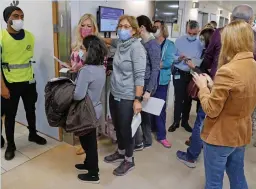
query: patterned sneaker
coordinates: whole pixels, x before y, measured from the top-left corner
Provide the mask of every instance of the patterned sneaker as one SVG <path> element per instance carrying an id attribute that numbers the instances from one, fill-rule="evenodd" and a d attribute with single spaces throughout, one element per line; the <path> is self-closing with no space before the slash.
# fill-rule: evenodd
<path id="1" fill-rule="evenodd" d="M 133 162 L 129 162 L 126 160 L 124 160 L 113 172 L 114 175 L 119 176 L 123 176 L 125 175 L 130 171 L 135 168 L 134 159 L 134 157 L 132 161 Z"/>
<path id="2" fill-rule="evenodd" d="M 121 162 L 124 160 L 125 156 L 118 153 L 118 151 L 115 152 L 115 153 L 105 157 L 104 160 L 106 163 L 110 163 Z"/>
<path id="3" fill-rule="evenodd" d="M 134 149 L 134 151 L 142 151 L 144 148 L 143 142 L 142 144 L 136 145 Z"/>
<path id="4" fill-rule="evenodd" d="M 162 140 L 158 141 L 166 148 L 171 148 L 172 145 L 171 145 L 167 139 Z"/>
<path id="5" fill-rule="evenodd" d="M 192 160 L 190 160 L 187 158 L 187 154 L 186 152 L 178 151 L 177 151 L 176 155 L 178 160 L 183 163 L 188 167 L 191 168 L 195 168 L 196 166 L 196 161 Z"/>

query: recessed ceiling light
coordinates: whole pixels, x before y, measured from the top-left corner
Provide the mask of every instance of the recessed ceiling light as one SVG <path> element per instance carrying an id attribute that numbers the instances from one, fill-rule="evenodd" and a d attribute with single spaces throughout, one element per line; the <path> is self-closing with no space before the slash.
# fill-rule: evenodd
<path id="1" fill-rule="evenodd" d="M 169 5 L 170 8 L 179 8 L 179 5 Z"/>
<path id="2" fill-rule="evenodd" d="M 162 14 L 167 15 L 173 15 L 175 13 L 169 12 L 165 12 Z"/>

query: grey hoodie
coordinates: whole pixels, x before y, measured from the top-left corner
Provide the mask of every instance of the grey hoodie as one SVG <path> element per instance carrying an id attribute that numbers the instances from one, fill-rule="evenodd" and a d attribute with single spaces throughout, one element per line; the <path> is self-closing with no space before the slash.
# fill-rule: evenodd
<path id="1" fill-rule="evenodd" d="M 114 97 L 119 100 L 121 99 L 130 100 L 134 100 L 135 96 L 135 86 L 144 86 L 144 82 L 146 65 L 146 52 L 143 46 L 139 40 L 135 38 L 132 38 L 127 41 L 122 42 L 121 40 L 116 39 L 112 40 L 112 46 L 117 48 L 113 60 L 113 71 L 111 81 L 111 92 Z"/>

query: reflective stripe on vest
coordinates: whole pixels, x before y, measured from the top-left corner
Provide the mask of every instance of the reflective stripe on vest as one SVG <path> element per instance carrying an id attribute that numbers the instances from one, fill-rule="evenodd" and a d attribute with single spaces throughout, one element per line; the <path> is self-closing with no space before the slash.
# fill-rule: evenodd
<path id="1" fill-rule="evenodd" d="M 4 65 L 3 64 L 3 69 L 9 69 L 7 68 L 12 69 L 20 69 L 27 68 L 31 66 L 31 63 L 26 63 L 28 64 L 14 64 L 8 65 L 10 64 Z"/>
<path id="2" fill-rule="evenodd" d="M 25 35 L 24 39 L 20 40 L 16 40 L 6 31 L 8 30 L 2 30 L 0 37 L 1 38 L 2 52 L 2 59 L 3 65 L 2 63 L 3 72 L 7 81 L 10 83 L 20 82 L 24 82 L 33 80 L 34 76 L 33 68 L 30 61 L 33 56 L 34 46 L 34 39 L 33 35 L 29 32 L 25 30 L 24 29 Z"/>

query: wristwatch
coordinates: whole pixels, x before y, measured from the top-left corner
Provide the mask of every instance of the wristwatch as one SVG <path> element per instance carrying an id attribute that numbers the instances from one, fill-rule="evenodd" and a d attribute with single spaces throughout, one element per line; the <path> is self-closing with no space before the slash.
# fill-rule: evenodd
<path id="1" fill-rule="evenodd" d="M 141 96 L 135 96 L 135 100 L 139 100 L 137 101 L 142 102 L 143 101 L 143 97 Z"/>

